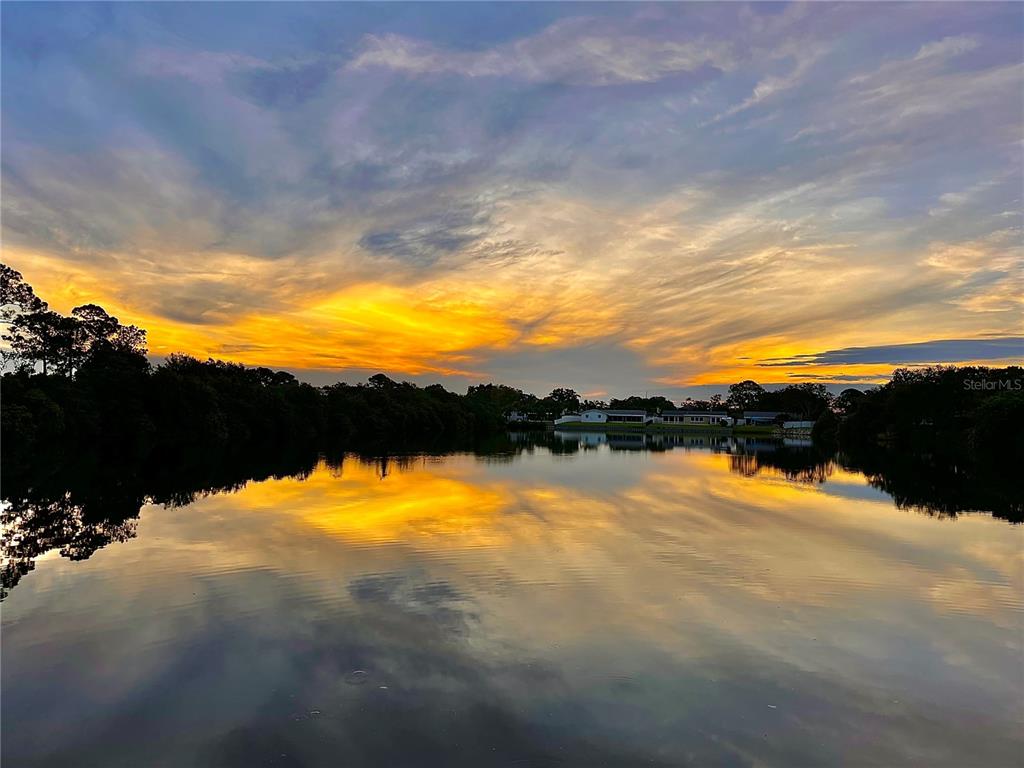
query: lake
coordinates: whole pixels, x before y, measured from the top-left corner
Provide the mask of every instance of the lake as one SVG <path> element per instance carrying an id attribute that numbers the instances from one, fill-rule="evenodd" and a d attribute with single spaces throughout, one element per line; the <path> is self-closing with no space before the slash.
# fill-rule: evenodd
<path id="1" fill-rule="evenodd" d="M 653 436 L 562 433 L 541 438 L 514 435 L 500 450 L 366 459 L 352 455 L 312 462 L 292 476 L 202 482 L 178 491 L 171 472 L 154 490 L 94 493 L 87 510 L 69 495 L 7 508 L 4 535 L 7 595 L 3 603 L 3 760 L 9 766 L 816 766 L 1004 766 L 1020 764 L 1024 744 L 1024 527 L 986 512 L 952 514 L 894 500 L 885 483 L 808 452 L 806 445 L 694 435 Z"/>

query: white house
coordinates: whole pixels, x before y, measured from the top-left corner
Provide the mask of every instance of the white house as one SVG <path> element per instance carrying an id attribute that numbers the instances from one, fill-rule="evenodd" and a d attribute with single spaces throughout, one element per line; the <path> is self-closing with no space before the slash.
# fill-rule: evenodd
<path id="1" fill-rule="evenodd" d="M 589 409 L 583 411 L 580 415 L 579 421 L 586 423 L 635 423 L 639 424 L 650 423 L 652 419 L 644 410 L 620 410 L 598 409 Z"/>
<path id="2" fill-rule="evenodd" d="M 662 412 L 661 417 L 665 424 L 672 424 L 702 426 L 732 426 L 732 420 L 726 412 L 710 412 L 675 410 L 667 410 Z"/>

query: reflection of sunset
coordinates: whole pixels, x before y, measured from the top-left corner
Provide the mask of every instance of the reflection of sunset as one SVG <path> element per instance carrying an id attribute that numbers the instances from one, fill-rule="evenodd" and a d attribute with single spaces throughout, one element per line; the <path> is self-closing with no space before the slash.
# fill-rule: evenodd
<path id="1" fill-rule="evenodd" d="M 414 461 L 381 477 L 376 466 L 347 458 L 338 477 L 323 467 L 306 480 L 285 479 L 253 485 L 224 501 L 251 511 L 291 515 L 304 526 L 337 538 L 373 546 L 396 542 L 426 552 L 485 547 L 487 567 L 523 582 L 558 583 L 572 572 L 583 586 L 613 572 L 622 595 L 632 592 L 654 595 L 664 592 L 666 573 L 687 586 L 685 598 L 695 615 L 712 610 L 705 620 L 721 622 L 723 609 L 744 627 L 760 610 L 781 602 L 789 611 L 853 601 L 852 612 L 880 610 L 896 594 L 923 596 L 944 611 L 944 596 L 956 595 L 956 611 L 992 616 L 993 608 L 1018 604 L 1020 557 L 1013 555 L 1013 537 L 998 548 L 988 539 L 988 527 L 1002 523 L 972 517 L 941 526 L 924 516 L 896 510 L 888 499 L 847 498 L 830 493 L 830 483 L 865 485 L 863 476 L 836 467 L 825 484 L 789 481 L 775 472 L 748 477 L 730 470 L 728 454 L 673 451 L 640 463 L 632 480 L 608 490 L 588 490 L 586 462 L 608 454 L 600 451 L 567 463 L 561 482 L 544 482 L 526 475 L 504 480 L 472 457 L 450 457 L 442 462 Z M 923 546 L 953 549 L 954 558 L 908 569 L 904 558 Z M 584 621 L 608 596 L 591 595 L 576 611 L 573 621 Z M 972 586 L 973 580 L 995 570 L 1004 583 Z M 678 548 L 670 562 L 658 555 L 668 547 Z M 583 474 L 574 480 L 572 467 Z"/>
<path id="2" fill-rule="evenodd" d="M 412 537 L 413 542 L 421 538 L 485 540 L 493 518 L 506 500 L 496 488 L 482 486 L 460 476 L 418 468 L 406 470 L 395 468 L 382 479 L 375 466 L 350 459 L 345 461 L 341 474 L 337 476 L 323 468 L 304 480 L 287 479 L 250 486 L 236 498 L 245 509 L 295 514 L 302 523 L 349 541 L 397 541 Z M 434 546 L 446 546 L 442 540 Z"/>

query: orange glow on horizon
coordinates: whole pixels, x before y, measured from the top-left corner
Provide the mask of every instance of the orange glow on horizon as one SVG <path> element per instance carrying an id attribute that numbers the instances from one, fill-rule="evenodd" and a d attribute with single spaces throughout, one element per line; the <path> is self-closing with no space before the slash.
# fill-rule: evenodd
<path id="1" fill-rule="evenodd" d="M 485 271 L 443 275 L 409 284 L 360 280 L 334 288 L 327 280 L 295 278 L 293 266 L 230 254 L 208 259 L 200 275 L 205 284 L 250 286 L 262 298 L 259 286 L 278 286 L 259 309 L 217 310 L 193 322 L 153 312 L 152 298 L 181 288 L 175 272 L 137 271 L 134 285 L 123 282 L 124 273 L 97 271 L 57 256 L 7 249 L 4 256 L 52 307 L 64 313 L 82 303 L 97 302 L 123 321 L 147 329 L 150 353 L 161 357 L 177 352 L 259 366 L 342 372 L 346 369 L 379 370 L 396 375 L 465 376 L 483 381 L 497 379 L 487 368 L 490 356 L 540 350 L 556 356 L 563 350 L 610 338 L 654 369 L 667 372 L 652 379 L 650 389 L 707 385 L 724 389 L 729 384 L 751 378 L 764 384 L 842 381 L 884 383 L 896 364 L 757 365 L 866 343 L 890 344 L 929 340 L 926 334 L 880 325 L 870 329 L 824 329 L 797 340 L 777 334 L 711 346 L 698 343 L 702 330 L 682 313 L 675 328 L 662 320 L 639 326 L 605 277 L 567 281 L 555 277 L 539 281 L 525 267 L 503 277 Z M 559 382 L 588 392 L 590 397 L 614 397 L 629 393 L 593 387 L 597 382 Z M 987 360 L 975 364 L 998 365 L 1000 361 Z M 601 301 L 602 291 L 608 291 L 609 301 Z"/>

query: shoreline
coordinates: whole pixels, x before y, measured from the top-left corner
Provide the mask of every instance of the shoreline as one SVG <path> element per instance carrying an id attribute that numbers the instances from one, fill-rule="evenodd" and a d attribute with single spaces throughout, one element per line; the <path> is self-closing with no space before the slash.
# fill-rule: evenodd
<path id="1" fill-rule="evenodd" d="M 778 426 L 722 426 L 666 424 L 645 424 L 609 422 L 601 423 L 571 422 L 556 424 L 550 420 L 545 422 L 521 422 L 526 429 L 537 429 L 543 425 L 543 429 L 574 431 L 622 432 L 681 433 L 704 433 L 725 435 L 732 434 L 740 435 L 781 436 L 786 433 Z M 511 423 L 507 426 L 514 431 L 517 423 Z"/>

